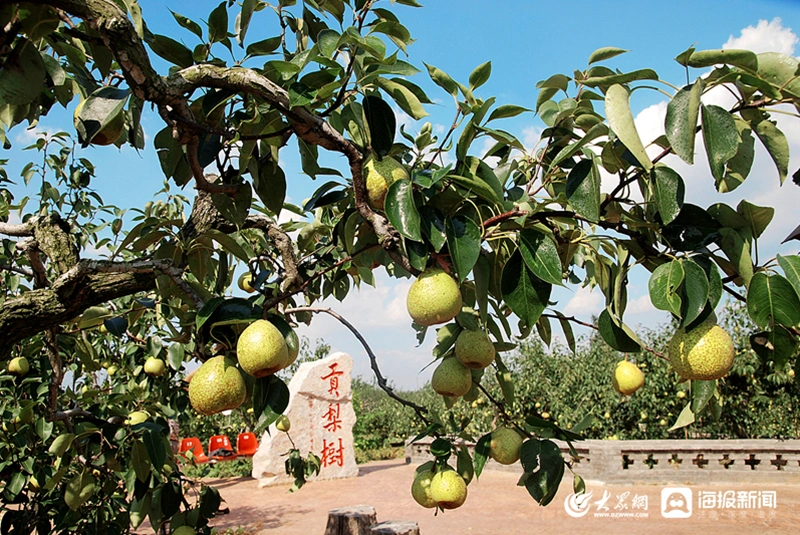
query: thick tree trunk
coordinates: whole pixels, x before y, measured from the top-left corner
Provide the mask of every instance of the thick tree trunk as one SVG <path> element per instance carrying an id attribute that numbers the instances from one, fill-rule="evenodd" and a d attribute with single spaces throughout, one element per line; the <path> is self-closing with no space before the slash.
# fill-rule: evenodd
<path id="1" fill-rule="evenodd" d="M 376 511 L 373 507 L 364 505 L 355 506 L 331 510 L 329 513 L 327 526 L 324 535 L 370 535 L 370 529 L 377 521 Z"/>

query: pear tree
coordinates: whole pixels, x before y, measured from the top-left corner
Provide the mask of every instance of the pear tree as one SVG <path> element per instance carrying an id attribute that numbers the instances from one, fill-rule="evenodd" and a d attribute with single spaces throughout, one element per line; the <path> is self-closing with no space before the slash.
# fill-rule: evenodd
<path id="1" fill-rule="evenodd" d="M 636 337 L 626 313 L 629 273 L 648 273 L 652 305 L 673 315 L 688 364 L 722 296 L 744 302 L 754 325 L 751 347 L 776 374 L 795 368 L 800 334 L 800 255 L 758 256 L 758 240 L 775 216 L 774 209 L 745 201 L 730 207 L 723 196 L 748 178 L 757 145 L 764 148 L 775 162 L 776 175 L 757 178 L 784 183 L 790 176 L 788 143 L 775 118 L 800 111 L 800 67 L 795 57 L 742 50 L 684 50 L 675 59 L 686 71 L 686 83 L 672 84 L 647 67 L 621 73 L 605 62 L 627 51 L 609 46 L 592 52 L 586 66 L 539 81 L 537 98 L 520 105 L 480 94 L 493 69 L 489 62 L 477 66 L 466 80 L 457 80 L 433 65 L 415 66 L 402 58 L 414 40 L 397 15 L 417 1 L 335 0 L 224 1 L 197 22 L 175 12 L 172 35 L 154 34 L 146 23 L 147 11 L 135 0 L 36 0 L 0 3 L 0 141 L 8 148 L 21 128 L 49 125 L 55 109 L 73 110 L 70 131 L 48 131 L 28 147 L 20 178 L 30 195 L 14 189 L 7 159 L 0 160 L 0 302 L 2 431 L 0 435 L 1 532 L 129 532 L 146 520 L 161 533 L 207 533 L 221 502 L 217 490 L 188 480 L 169 442 L 168 421 L 236 407 L 253 409 L 258 433 L 280 418 L 288 403 L 288 388 L 273 371 L 289 366 L 297 354 L 296 325 L 326 313 L 362 342 L 379 385 L 393 399 L 414 409 L 435 460 L 419 468 L 411 493 L 424 507 L 453 508 L 468 502 L 468 484 L 482 473 L 487 458 L 522 459 L 522 484 L 542 506 L 552 501 L 565 470 L 572 469 L 579 429 L 563 429 L 515 398 L 515 375 L 502 356 L 531 335 L 550 341 L 555 324 L 574 348 L 573 324 L 593 327 L 610 347 L 632 356 L 669 360 Z M 421 339 L 436 336 L 437 374 L 449 406 L 483 393 L 495 407 L 498 429 L 481 437 L 470 436 L 463 422 L 410 402 L 393 390 L 358 326 L 317 302 L 375 284 L 375 269 L 414 280 L 408 302 L 409 323 Z M 94 166 L 84 148 L 113 152 L 111 145 L 156 149 L 164 187 L 144 206 L 110 206 L 93 184 L 115 171 Z M 694 375 L 677 427 L 726 410 L 717 389 L 726 369 Z M 632 117 L 631 94 L 655 90 L 669 95 L 664 137 L 642 140 Z M 597 320 L 566 315 L 550 297 L 556 286 L 597 288 L 606 301 Z M 688 201 L 682 176 L 666 163 L 676 158 L 703 169 L 721 196 L 707 208 Z M 435 97 L 452 101 L 453 126 L 437 137 L 428 122 L 415 134 L 399 127 L 394 108 L 420 121 Z M 321 184 L 301 206 L 288 202 L 296 186 L 281 166 L 284 151 L 297 151 L 304 173 Z M 525 115 L 546 125 L 533 148 L 502 127 L 503 119 Z M 294 451 L 286 467 L 300 482 L 319 468 L 315 453 Z M 729 108 L 707 103 L 703 97 L 716 89 L 736 96 Z M 270 341 L 265 355 L 252 349 L 251 337 Z M 183 374 L 188 363 L 203 364 L 188 383 Z M 503 396 L 492 396 L 484 385 L 496 380 Z M 296 214 L 303 222 L 281 223 L 285 213 Z M 249 293 L 247 298 L 229 296 L 235 286 Z M 698 357 L 704 365 L 726 351 Z M 473 454 L 458 439 L 476 440 Z M 243 279 L 233 276 L 238 265 L 248 269 Z"/>

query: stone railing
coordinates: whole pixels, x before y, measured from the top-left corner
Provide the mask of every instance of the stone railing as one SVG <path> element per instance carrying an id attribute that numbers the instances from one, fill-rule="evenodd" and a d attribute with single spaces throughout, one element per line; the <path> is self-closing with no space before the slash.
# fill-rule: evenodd
<path id="1" fill-rule="evenodd" d="M 587 440 L 572 443 L 580 457 L 573 465 L 573 471 L 587 480 L 594 480 L 610 483 L 650 482 L 656 484 L 677 483 L 696 484 L 720 482 L 753 481 L 784 483 L 800 483 L 800 440 L 651 440 L 617 441 Z M 429 450 L 432 439 L 424 439 L 414 443 L 406 442 L 406 462 L 418 464 L 432 459 Z M 499 465 L 490 459 L 485 468 L 518 472 L 522 470 L 519 462 L 509 466 Z M 559 443 L 566 459 L 570 456 L 566 444 Z M 473 452 L 474 444 L 467 443 L 468 448 Z M 567 470 L 565 476 L 572 477 Z"/>

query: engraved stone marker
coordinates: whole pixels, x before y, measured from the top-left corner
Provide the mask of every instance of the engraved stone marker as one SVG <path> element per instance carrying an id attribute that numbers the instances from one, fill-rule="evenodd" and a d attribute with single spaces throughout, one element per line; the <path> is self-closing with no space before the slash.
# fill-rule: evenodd
<path id="1" fill-rule="evenodd" d="M 284 413 L 292 423 L 289 434 L 303 458 L 311 452 L 320 457 L 321 467 L 319 476 L 314 476 L 310 480 L 333 479 L 358 476 L 358 468 L 356 464 L 352 430 L 356 420 L 352 405 L 351 374 L 354 360 L 346 353 L 338 352 L 318 361 L 303 363 L 289 383 L 290 399 L 288 407 Z M 259 480 L 259 487 L 289 483 L 293 480 L 285 472 L 286 453 L 293 447 L 287 434 L 278 431 L 273 423 L 261 439 L 258 451 L 253 458 L 253 477 Z"/>

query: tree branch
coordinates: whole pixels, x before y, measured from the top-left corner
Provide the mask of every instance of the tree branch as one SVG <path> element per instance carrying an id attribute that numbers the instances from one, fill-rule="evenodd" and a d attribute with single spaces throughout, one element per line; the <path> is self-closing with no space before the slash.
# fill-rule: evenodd
<path id="1" fill-rule="evenodd" d="M 363 346 L 369 357 L 371 367 L 376 377 L 379 387 L 386 392 L 389 397 L 414 410 L 419 418 L 427 425 L 431 424 L 426 416 L 427 409 L 403 398 L 396 393 L 388 384 L 387 380 L 382 374 L 377 363 L 377 357 L 371 349 L 367 342 L 356 328 L 340 315 L 329 308 L 303 307 L 298 307 L 285 310 L 285 314 L 294 314 L 303 312 L 320 313 L 325 313 L 330 315 L 347 327 Z"/>
<path id="2" fill-rule="evenodd" d="M 0 234 L 15 237 L 33 237 L 33 223 L 36 218 L 33 218 L 24 224 L 15 224 L 0 222 Z"/>

